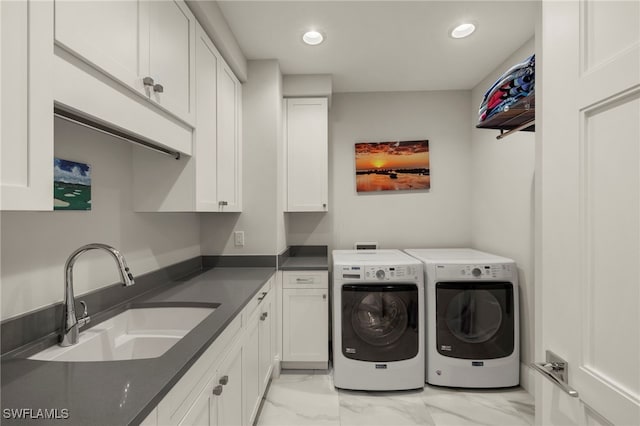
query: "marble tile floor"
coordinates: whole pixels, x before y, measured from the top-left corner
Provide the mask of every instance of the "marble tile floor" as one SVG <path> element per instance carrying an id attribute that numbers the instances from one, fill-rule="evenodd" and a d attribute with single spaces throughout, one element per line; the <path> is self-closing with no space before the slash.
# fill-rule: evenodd
<path id="1" fill-rule="evenodd" d="M 532 396 L 521 388 L 493 390 L 468 390 L 433 387 L 428 385 L 422 390 L 386 392 L 348 391 L 334 388 L 330 371 L 295 371 L 283 371 L 279 378 L 272 380 L 257 417 L 255 426 L 294 426 L 317 425 L 344 426 L 383 426 L 424 425 L 447 426 L 468 425 L 525 426 L 534 424 L 534 405 Z"/>

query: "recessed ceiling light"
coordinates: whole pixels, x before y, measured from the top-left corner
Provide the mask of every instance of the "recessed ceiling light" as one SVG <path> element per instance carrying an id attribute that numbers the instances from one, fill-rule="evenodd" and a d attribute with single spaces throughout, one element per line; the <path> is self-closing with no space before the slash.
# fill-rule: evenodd
<path id="1" fill-rule="evenodd" d="M 309 45 L 317 45 L 323 42 L 324 38 L 322 34 L 320 32 L 311 30 L 305 33 L 302 38 L 305 43 Z"/>
<path id="2" fill-rule="evenodd" d="M 450 34 L 452 38 L 456 38 L 456 39 L 468 37 L 470 35 L 474 32 L 476 28 L 474 24 L 470 23 L 464 23 L 457 26 L 452 30 Z"/>

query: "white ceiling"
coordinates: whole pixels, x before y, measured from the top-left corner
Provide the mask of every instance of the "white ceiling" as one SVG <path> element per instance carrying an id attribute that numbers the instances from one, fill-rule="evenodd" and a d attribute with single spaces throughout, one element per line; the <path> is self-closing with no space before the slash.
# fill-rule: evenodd
<path id="1" fill-rule="evenodd" d="M 533 37 L 538 4 L 531 1 L 254 1 L 231 0 L 217 2 L 247 59 L 278 59 L 283 74 L 333 74 L 333 92 L 441 90 L 471 89 L 526 41 Z M 455 40 L 449 36 L 450 29 L 464 20 L 476 23 L 477 31 L 470 38 Z M 318 46 L 306 46 L 300 38 L 307 29 L 317 29 L 326 35 L 325 42 Z"/>

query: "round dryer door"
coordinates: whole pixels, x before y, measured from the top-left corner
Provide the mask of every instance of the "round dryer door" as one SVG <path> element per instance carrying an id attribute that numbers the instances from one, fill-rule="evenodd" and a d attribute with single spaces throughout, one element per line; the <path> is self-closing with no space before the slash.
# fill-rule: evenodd
<path id="1" fill-rule="evenodd" d="M 371 345 L 378 346 L 383 346 L 392 344 L 399 340 L 406 331 L 408 326 L 408 315 L 407 306 L 401 297 L 395 293 L 385 292 L 372 292 L 367 294 L 353 307 L 351 321 L 354 332 L 365 342 Z"/>
<path id="2" fill-rule="evenodd" d="M 513 284 L 503 282 L 484 282 L 480 283 L 462 282 L 436 283 L 436 342 L 438 352 L 442 355 L 450 357 L 466 359 L 492 359 L 504 357 L 511 355 L 515 348 L 515 328 Z"/>

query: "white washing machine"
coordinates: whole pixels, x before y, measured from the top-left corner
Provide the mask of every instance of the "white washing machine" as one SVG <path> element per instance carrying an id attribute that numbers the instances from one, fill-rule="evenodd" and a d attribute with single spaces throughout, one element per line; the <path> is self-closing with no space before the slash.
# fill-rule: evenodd
<path id="1" fill-rule="evenodd" d="M 424 370 L 425 366 L 424 349 L 424 276 L 421 262 L 398 250 L 333 250 L 333 351 L 334 385 L 339 388 L 358 390 L 397 390 L 424 388 Z"/>
<path id="2" fill-rule="evenodd" d="M 513 260 L 470 249 L 408 249 L 404 251 L 424 263 L 426 304 L 426 382 L 433 385 L 469 388 L 493 388 L 517 386 L 519 382 L 520 361 L 519 356 L 519 314 L 517 268 Z"/>

